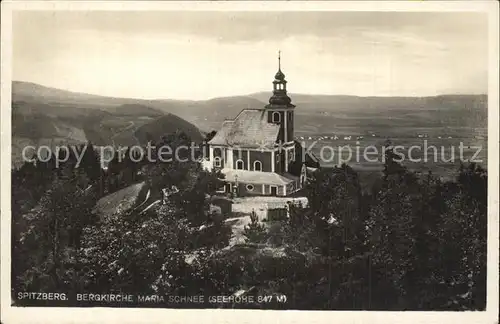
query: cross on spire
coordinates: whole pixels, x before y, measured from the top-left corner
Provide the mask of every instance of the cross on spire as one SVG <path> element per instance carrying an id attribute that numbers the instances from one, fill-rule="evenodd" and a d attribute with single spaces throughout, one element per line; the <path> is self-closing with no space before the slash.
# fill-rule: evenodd
<path id="1" fill-rule="evenodd" d="M 280 71 L 281 63 L 280 65 L 281 61 L 281 54 L 280 56 L 281 52 L 279 49 L 278 54 L 278 59 L 279 65 L 279 69 Z"/>

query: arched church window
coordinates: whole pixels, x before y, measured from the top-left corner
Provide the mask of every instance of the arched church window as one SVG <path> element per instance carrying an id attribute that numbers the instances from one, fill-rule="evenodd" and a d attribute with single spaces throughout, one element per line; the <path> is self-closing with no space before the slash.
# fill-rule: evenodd
<path id="1" fill-rule="evenodd" d="M 257 160 L 257 161 L 254 162 L 254 171 L 262 171 L 262 164 L 261 162 Z"/>
<path id="2" fill-rule="evenodd" d="M 214 166 L 217 167 L 221 167 L 222 163 L 221 162 L 221 158 L 219 157 L 215 157 L 214 160 Z"/>
<path id="3" fill-rule="evenodd" d="M 274 123 L 279 123 L 281 120 L 281 116 L 279 112 L 273 112 L 272 117 L 273 124 Z"/>
<path id="4" fill-rule="evenodd" d="M 240 170 L 244 170 L 244 162 L 241 160 L 237 160 L 236 163 L 236 169 Z"/>

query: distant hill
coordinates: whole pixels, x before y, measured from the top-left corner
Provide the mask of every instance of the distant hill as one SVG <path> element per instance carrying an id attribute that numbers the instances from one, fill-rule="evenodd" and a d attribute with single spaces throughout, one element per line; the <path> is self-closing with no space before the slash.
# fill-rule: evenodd
<path id="1" fill-rule="evenodd" d="M 128 103 L 134 103 L 136 99 L 129 99 L 108 97 L 65 90 L 49 87 L 34 83 L 21 81 L 12 81 L 12 96 L 18 101 L 24 101 L 28 102 L 33 101 L 46 103 L 73 104 L 82 104 L 88 107 L 93 107 L 97 108 L 110 105 L 118 105 Z"/>
<path id="2" fill-rule="evenodd" d="M 159 117 L 163 115 L 164 113 L 158 110 L 143 104 L 137 104 L 131 103 L 129 104 L 125 104 L 115 107 L 106 109 L 107 111 L 115 115 L 130 116 Z"/>
<path id="3" fill-rule="evenodd" d="M 158 137 L 171 131 L 179 130 L 184 131 L 197 139 L 202 138 L 199 130 L 192 124 L 168 112 L 164 109 L 157 109 L 151 105 L 151 101 L 130 99 L 105 97 L 56 89 L 26 82 L 13 82 L 12 93 L 12 161 L 14 166 L 20 166 L 22 159 L 21 152 L 26 145 L 38 146 L 45 145 L 53 148 L 58 145 L 80 144 L 89 141 L 96 145 L 116 145 L 125 146 L 136 145 L 142 142 L 136 136 L 142 137 L 149 127 L 142 127 L 151 122 L 151 134 Z M 168 105 L 170 101 L 166 101 L 159 106 Z M 158 122 L 154 123 L 157 118 Z"/>
<path id="4" fill-rule="evenodd" d="M 152 114 L 156 116 L 161 115 L 161 111 L 156 111 L 146 104 L 147 100 L 141 100 L 122 98 L 107 97 L 52 88 L 29 82 L 13 81 L 12 86 L 12 96 L 13 102 L 21 102 L 25 105 L 36 105 L 46 108 L 55 108 L 59 110 L 52 109 L 51 113 L 58 114 L 82 114 L 78 110 L 84 109 L 88 112 L 90 110 L 99 110 L 114 113 L 122 113 L 119 111 L 123 108 L 124 114 L 129 114 L 132 110 L 129 108 L 134 108 L 134 114 L 143 114 L 149 116 Z"/>
<path id="5" fill-rule="evenodd" d="M 190 137 L 192 141 L 199 143 L 204 139 L 198 128 L 185 120 L 173 114 L 168 114 L 143 125 L 138 128 L 137 129 L 134 134 L 137 140 L 143 145 L 147 144 L 148 140 L 158 140 L 165 134 L 170 133 L 174 133 L 177 131 L 181 131 L 185 133 Z"/>
<path id="6" fill-rule="evenodd" d="M 138 115 L 157 117 L 159 113 L 170 113 L 178 116 L 193 124 L 204 132 L 219 128 L 223 120 L 227 118 L 233 118 L 244 108 L 262 108 L 267 103 L 272 92 L 262 92 L 241 96 L 224 97 L 207 100 L 179 100 L 167 99 L 149 100 L 107 97 L 73 92 L 46 87 L 32 83 L 13 81 L 13 97 L 15 101 L 24 101 L 24 105 L 29 105 L 33 100 L 37 105 L 47 104 L 42 108 L 54 115 L 89 115 L 96 114 L 95 109 L 113 114 Z M 299 130 L 301 121 L 305 118 L 307 123 L 307 116 L 314 116 L 322 113 L 326 114 L 345 113 L 354 118 L 372 118 L 371 114 L 376 114 L 380 117 L 384 117 L 383 112 L 391 111 L 394 115 L 411 113 L 422 115 L 424 111 L 429 112 L 429 122 L 434 123 L 439 120 L 445 123 L 451 118 L 453 122 L 478 125 L 483 125 L 487 119 L 487 95 L 443 95 L 431 97 L 363 97 L 339 95 L 314 95 L 290 93 L 293 103 L 297 106 L 296 114 L 302 116 L 297 121 Z"/>
<path id="7" fill-rule="evenodd" d="M 446 132 L 448 128 L 461 129 L 467 133 L 467 129 L 486 128 L 488 119 L 487 95 L 444 95 L 429 97 L 367 97 L 328 95 L 314 95 L 296 94 L 290 93 L 290 97 L 296 106 L 296 130 L 299 135 L 340 133 L 349 134 L 365 134 L 369 132 L 383 133 L 387 136 L 399 135 L 403 132 L 407 133 L 408 128 L 420 129 L 422 131 L 427 128 L 441 128 Z M 264 100 L 270 96 L 270 92 L 261 92 L 248 95 L 249 97 L 259 100 Z"/>
<path id="8" fill-rule="evenodd" d="M 340 111 L 345 110 L 358 111 L 379 110 L 377 111 L 412 109 L 463 109 L 487 109 L 487 95 L 445 95 L 422 97 L 365 97 L 341 95 L 314 95 L 289 93 L 293 103 L 299 107 L 304 111 Z M 248 95 L 250 97 L 265 102 L 270 98 L 272 92 L 259 92 Z"/>
<path id="9" fill-rule="evenodd" d="M 197 101 L 193 100 L 182 100 L 166 99 L 150 100 L 108 97 L 74 92 L 52 88 L 28 82 L 13 81 L 12 90 L 12 99 L 18 106 L 16 110 L 20 113 L 28 114 L 34 111 L 40 113 L 41 108 L 46 115 L 70 117 L 96 115 L 103 113 L 126 115 L 138 115 L 154 117 L 168 113 L 176 115 L 194 124 L 199 128 L 205 131 L 209 131 L 220 126 L 221 122 L 227 118 L 232 118 L 244 108 L 262 108 L 263 103 L 256 99 L 245 96 L 238 96 Z"/>

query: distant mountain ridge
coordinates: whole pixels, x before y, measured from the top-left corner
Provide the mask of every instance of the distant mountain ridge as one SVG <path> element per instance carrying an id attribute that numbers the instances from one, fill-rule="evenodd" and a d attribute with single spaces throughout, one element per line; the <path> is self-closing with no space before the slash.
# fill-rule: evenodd
<path id="1" fill-rule="evenodd" d="M 108 97 L 56 89 L 28 82 L 14 81 L 12 89 L 13 108 L 22 114 L 36 114 L 39 108 L 43 110 L 43 114 L 58 118 L 71 118 L 91 116 L 98 119 L 104 114 L 112 115 L 132 115 L 156 118 L 164 114 L 173 114 L 193 124 L 205 133 L 219 128 L 223 120 L 233 118 L 243 109 L 254 109 L 263 108 L 271 95 L 271 91 L 254 93 L 240 96 L 223 97 L 206 100 L 187 100 L 165 99 L 152 100 Z M 293 103 L 297 106 L 295 111 L 297 116 L 297 130 L 320 121 L 325 121 L 323 117 L 327 115 L 335 119 L 331 123 L 333 127 L 353 123 L 353 119 L 373 119 L 373 113 L 378 118 L 385 118 L 392 115 L 412 113 L 407 117 L 420 116 L 420 123 L 423 127 L 425 123 L 444 125 L 449 122 L 458 125 L 487 125 L 487 95 L 445 95 L 425 97 L 363 97 L 343 95 L 314 95 L 289 93 Z M 426 117 L 423 116 L 424 112 L 428 112 Z M 350 117 L 346 120 L 346 114 Z"/>
<path id="2" fill-rule="evenodd" d="M 18 100 L 28 101 L 32 98 L 39 100 L 43 98 L 46 102 L 78 102 L 85 101 L 89 104 L 112 105 L 117 105 L 137 102 L 137 99 L 131 98 L 125 98 L 105 96 L 61 89 L 47 86 L 31 82 L 19 81 L 12 81 L 12 95 Z"/>
<path id="3" fill-rule="evenodd" d="M 246 95 L 215 98 L 207 100 L 189 100 L 161 99 L 153 100 L 110 97 L 74 92 L 47 87 L 33 83 L 13 81 L 13 101 L 45 103 L 73 109 L 101 110 L 115 114 L 120 112 L 119 106 L 139 105 L 143 107 L 137 110 L 137 114 L 150 115 L 152 111 L 174 114 L 194 124 L 203 131 L 208 131 L 219 128 L 222 121 L 228 118 L 234 118 L 242 109 L 263 108 L 271 95 L 271 91 L 267 92 L 259 92 Z M 297 106 L 296 115 L 304 115 L 329 112 L 346 112 L 360 114 L 366 113 L 370 114 L 376 111 L 411 110 L 426 110 L 447 111 L 451 109 L 457 109 L 468 112 L 480 110 L 483 115 L 487 109 L 487 95 L 444 95 L 424 97 L 364 97 L 344 95 L 314 95 L 289 93 L 293 103 Z"/>
<path id="4" fill-rule="evenodd" d="M 430 104 L 437 105 L 437 104 L 446 105 L 460 106 L 465 102 L 477 102 L 486 105 L 487 101 L 487 94 L 446 94 L 434 96 L 411 97 L 399 96 L 365 96 L 343 95 L 320 95 L 293 93 L 288 93 L 294 103 L 298 106 L 306 107 L 310 109 L 319 110 L 345 109 L 345 108 L 357 110 L 360 109 L 396 109 L 413 108 L 428 108 Z M 266 101 L 271 96 L 271 92 L 259 92 L 248 95 L 250 97 L 262 101 Z M 482 107 L 480 104 L 474 107 Z"/>
<path id="5" fill-rule="evenodd" d="M 95 101 L 99 101 L 99 103 L 118 104 L 155 102 L 160 103 L 189 103 L 193 104 L 202 102 L 225 101 L 231 101 L 235 99 L 252 98 L 264 103 L 268 103 L 267 102 L 272 93 L 271 91 L 265 91 L 233 96 L 217 97 L 204 100 L 193 100 L 171 99 L 166 98 L 150 99 L 123 98 L 91 94 L 60 89 L 46 86 L 31 82 L 19 81 L 12 81 L 12 90 L 13 96 L 18 100 L 22 100 L 24 96 L 50 99 L 59 102 L 66 99 L 76 99 Z M 352 100 L 372 100 L 376 99 L 383 100 L 399 100 L 406 99 L 411 100 L 429 98 L 440 98 L 461 99 L 475 97 L 487 98 L 487 94 L 444 94 L 433 96 L 366 96 L 322 94 L 307 94 L 288 92 L 293 101 L 300 102 L 311 100 L 322 102 L 329 101 L 335 98 L 340 102 L 348 102 Z"/>

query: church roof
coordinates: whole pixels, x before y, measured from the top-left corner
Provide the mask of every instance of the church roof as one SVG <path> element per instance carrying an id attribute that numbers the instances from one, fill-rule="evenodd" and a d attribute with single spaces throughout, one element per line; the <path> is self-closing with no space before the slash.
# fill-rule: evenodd
<path id="1" fill-rule="evenodd" d="M 296 106 L 292 104 L 291 103 L 291 99 L 287 94 L 285 91 L 274 91 L 272 96 L 270 97 L 269 101 L 269 105 L 267 105 L 267 108 L 271 108 L 273 106 L 277 106 L 280 108 L 293 108 Z"/>
<path id="2" fill-rule="evenodd" d="M 278 185 L 285 185 L 298 179 L 299 178 L 286 173 L 282 174 L 271 172 L 240 170 L 225 168 L 220 171 L 225 175 L 224 181 L 234 182 L 236 181 L 243 183 L 257 184 Z"/>
<path id="3" fill-rule="evenodd" d="M 279 133 L 279 125 L 268 123 L 267 118 L 266 110 L 262 109 L 244 109 L 238 114 L 234 120 L 225 120 L 221 128 L 209 142 L 212 145 L 220 145 L 235 146 L 249 148 L 266 148 L 274 147 Z"/>

